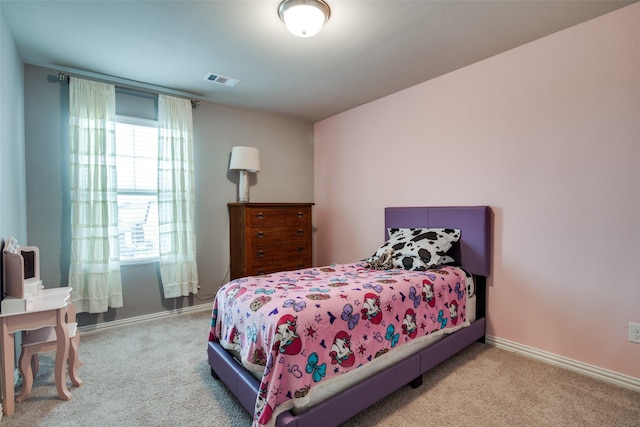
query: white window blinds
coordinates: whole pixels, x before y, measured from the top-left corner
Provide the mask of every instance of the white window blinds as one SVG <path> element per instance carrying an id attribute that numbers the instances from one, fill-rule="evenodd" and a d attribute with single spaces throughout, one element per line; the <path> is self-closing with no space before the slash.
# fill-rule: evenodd
<path id="1" fill-rule="evenodd" d="M 134 262 L 153 259 L 157 259 L 159 255 L 158 244 L 157 182 L 158 136 L 157 122 L 153 121 L 129 117 L 117 116 L 116 132 L 119 236 L 120 242 L 120 262 Z"/>

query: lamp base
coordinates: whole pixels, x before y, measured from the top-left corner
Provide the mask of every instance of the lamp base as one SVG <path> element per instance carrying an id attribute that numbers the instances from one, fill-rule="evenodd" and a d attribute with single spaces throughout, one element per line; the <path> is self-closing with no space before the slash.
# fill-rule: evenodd
<path id="1" fill-rule="evenodd" d="M 245 203 L 249 202 L 249 180 L 248 171 L 244 170 L 240 170 L 239 173 L 238 199 L 240 203 Z"/>

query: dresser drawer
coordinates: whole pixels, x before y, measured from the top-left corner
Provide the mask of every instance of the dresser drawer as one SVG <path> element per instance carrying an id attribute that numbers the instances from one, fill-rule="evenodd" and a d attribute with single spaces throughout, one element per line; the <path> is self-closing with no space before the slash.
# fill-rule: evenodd
<path id="1" fill-rule="evenodd" d="M 249 276 L 256 276 L 274 273 L 282 271 L 286 271 L 297 270 L 305 268 L 311 267 L 310 263 L 304 262 L 304 260 L 299 260 L 293 259 L 279 264 L 269 265 L 261 265 L 255 266 L 246 274 Z"/>
<path id="2" fill-rule="evenodd" d="M 263 227 L 267 226 L 271 227 L 284 225 L 293 227 L 297 225 L 310 224 L 311 218 L 311 208 L 309 207 L 292 208 L 286 207 L 265 207 L 263 208 L 251 208 L 250 213 L 250 221 L 251 227 Z"/>
<path id="3" fill-rule="evenodd" d="M 251 230 L 251 243 L 253 246 L 258 245 L 270 245 L 283 242 L 298 241 L 305 242 L 309 239 L 311 230 L 307 227 L 302 225 L 298 227 L 293 226 L 293 227 L 282 226 L 274 227 L 256 227 Z"/>
<path id="4" fill-rule="evenodd" d="M 298 245 L 272 245 L 258 246 L 253 248 L 250 254 L 252 265 L 263 264 L 269 264 L 269 265 L 286 262 L 293 258 L 307 260 L 309 257 L 309 250 L 305 242 L 302 242 Z"/>

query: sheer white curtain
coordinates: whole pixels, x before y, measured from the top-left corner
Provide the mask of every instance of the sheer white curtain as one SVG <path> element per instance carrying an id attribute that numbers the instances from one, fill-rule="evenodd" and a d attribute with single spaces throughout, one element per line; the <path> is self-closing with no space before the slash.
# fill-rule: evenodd
<path id="1" fill-rule="evenodd" d="M 194 222 L 195 199 L 194 182 L 193 139 L 192 108 L 189 100 L 162 95 L 159 95 L 158 126 L 159 141 L 158 154 L 158 200 L 160 271 L 165 299 L 197 293 L 198 281 L 196 258 L 196 246 Z"/>
<path id="2" fill-rule="evenodd" d="M 109 307 L 122 307 L 122 291 L 119 258 L 118 221 L 115 138 L 115 86 L 72 77 L 70 81 L 70 113 L 69 118 L 70 146 L 71 245 L 71 255 L 69 277 L 69 286 L 73 288 L 73 298 L 78 312 L 98 313 L 107 311 Z"/>

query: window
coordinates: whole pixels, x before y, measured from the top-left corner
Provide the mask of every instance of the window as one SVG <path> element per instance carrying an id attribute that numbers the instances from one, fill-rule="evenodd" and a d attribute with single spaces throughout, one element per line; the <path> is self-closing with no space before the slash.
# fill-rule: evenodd
<path id="1" fill-rule="evenodd" d="M 118 218 L 119 226 L 120 262 L 133 262 L 155 260 L 159 257 L 159 234 L 157 202 L 157 160 L 158 130 L 156 121 L 146 120 L 132 117 L 116 116 L 116 141 L 118 200 Z"/>

